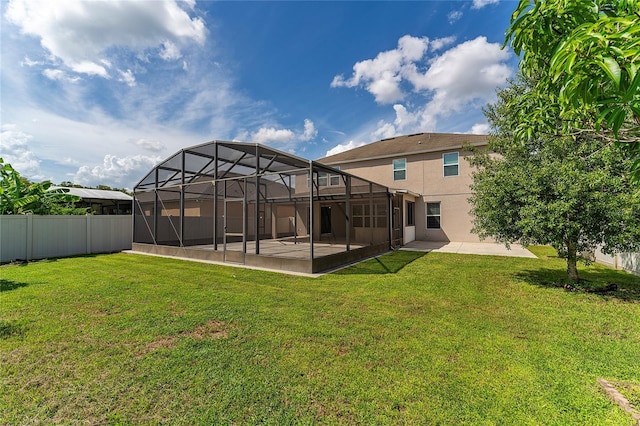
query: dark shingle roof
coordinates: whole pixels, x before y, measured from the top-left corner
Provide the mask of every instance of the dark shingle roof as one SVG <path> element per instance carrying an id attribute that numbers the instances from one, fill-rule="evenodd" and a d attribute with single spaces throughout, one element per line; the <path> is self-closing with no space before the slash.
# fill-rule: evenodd
<path id="1" fill-rule="evenodd" d="M 347 151 L 317 160 L 322 163 L 329 164 L 341 163 L 396 156 L 453 149 L 459 149 L 463 146 L 469 144 L 478 146 L 487 144 L 488 135 L 455 134 L 439 133 L 422 133 L 391 138 L 372 143 Z"/>

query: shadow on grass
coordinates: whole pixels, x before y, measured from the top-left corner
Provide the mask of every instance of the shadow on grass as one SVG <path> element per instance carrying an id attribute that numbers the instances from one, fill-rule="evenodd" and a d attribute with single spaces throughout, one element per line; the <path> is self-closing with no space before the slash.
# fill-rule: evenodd
<path id="1" fill-rule="evenodd" d="M 18 335 L 23 333 L 23 327 L 15 321 L 0 320 L 0 338 L 6 338 L 13 335 Z"/>
<path id="2" fill-rule="evenodd" d="M 626 301 L 640 302 L 640 278 L 629 273 L 603 268 L 583 270 L 579 271 L 580 282 L 576 284 L 570 283 L 567 279 L 566 269 L 541 268 L 534 270 L 529 270 L 521 271 L 513 276 L 518 279 L 533 285 L 546 288 L 556 288 L 563 291 L 569 291 L 564 287 L 569 283 L 571 291 L 583 292 L 595 294 L 605 297 L 614 298 Z M 605 291 L 607 287 L 615 284 L 615 290 Z"/>
<path id="3" fill-rule="evenodd" d="M 0 279 L 0 293 L 3 292 L 10 291 L 19 288 L 27 286 L 29 284 L 4 279 Z"/>
<path id="4" fill-rule="evenodd" d="M 426 255 L 426 252 L 404 251 L 397 251 L 379 256 L 340 270 L 332 273 L 336 275 L 356 275 L 361 274 L 366 275 L 395 274 L 414 261 Z"/>

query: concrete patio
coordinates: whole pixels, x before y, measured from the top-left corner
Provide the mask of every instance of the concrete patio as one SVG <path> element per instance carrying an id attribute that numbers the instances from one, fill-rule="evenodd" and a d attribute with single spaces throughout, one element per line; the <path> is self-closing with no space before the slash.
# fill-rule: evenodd
<path id="1" fill-rule="evenodd" d="M 450 242 L 419 241 L 415 240 L 405 245 L 399 250 L 404 250 L 430 252 L 455 253 L 460 254 L 492 255 L 499 256 L 517 257 L 536 258 L 536 256 L 522 246 L 517 244 L 512 244 L 508 250 L 503 244 L 491 243 Z"/>

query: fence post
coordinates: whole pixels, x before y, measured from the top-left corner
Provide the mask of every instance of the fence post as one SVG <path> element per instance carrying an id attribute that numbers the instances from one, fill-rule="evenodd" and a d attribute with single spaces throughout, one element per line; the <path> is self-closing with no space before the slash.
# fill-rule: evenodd
<path id="1" fill-rule="evenodd" d="M 26 247 L 25 260 L 30 261 L 33 257 L 33 214 L 29 213 L 26 216 L 27 223 L 26 230 Z"/>
<path id="2" fill-rule="evenodd" d="M 91 254 L 91 215 L 86 213 L 86 254 Z"/>

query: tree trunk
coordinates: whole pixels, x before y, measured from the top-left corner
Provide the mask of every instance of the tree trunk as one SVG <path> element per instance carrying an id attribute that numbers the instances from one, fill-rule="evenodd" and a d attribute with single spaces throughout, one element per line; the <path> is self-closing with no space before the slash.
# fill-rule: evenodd
<path id="1" fill-rule="evenodd" d="M 567 242 L 567 269 L 568 279 L 573 282 L 578 282 L 579 278 L 577 268 L 577 255 L 576 246 L 570 242 Z"/>

